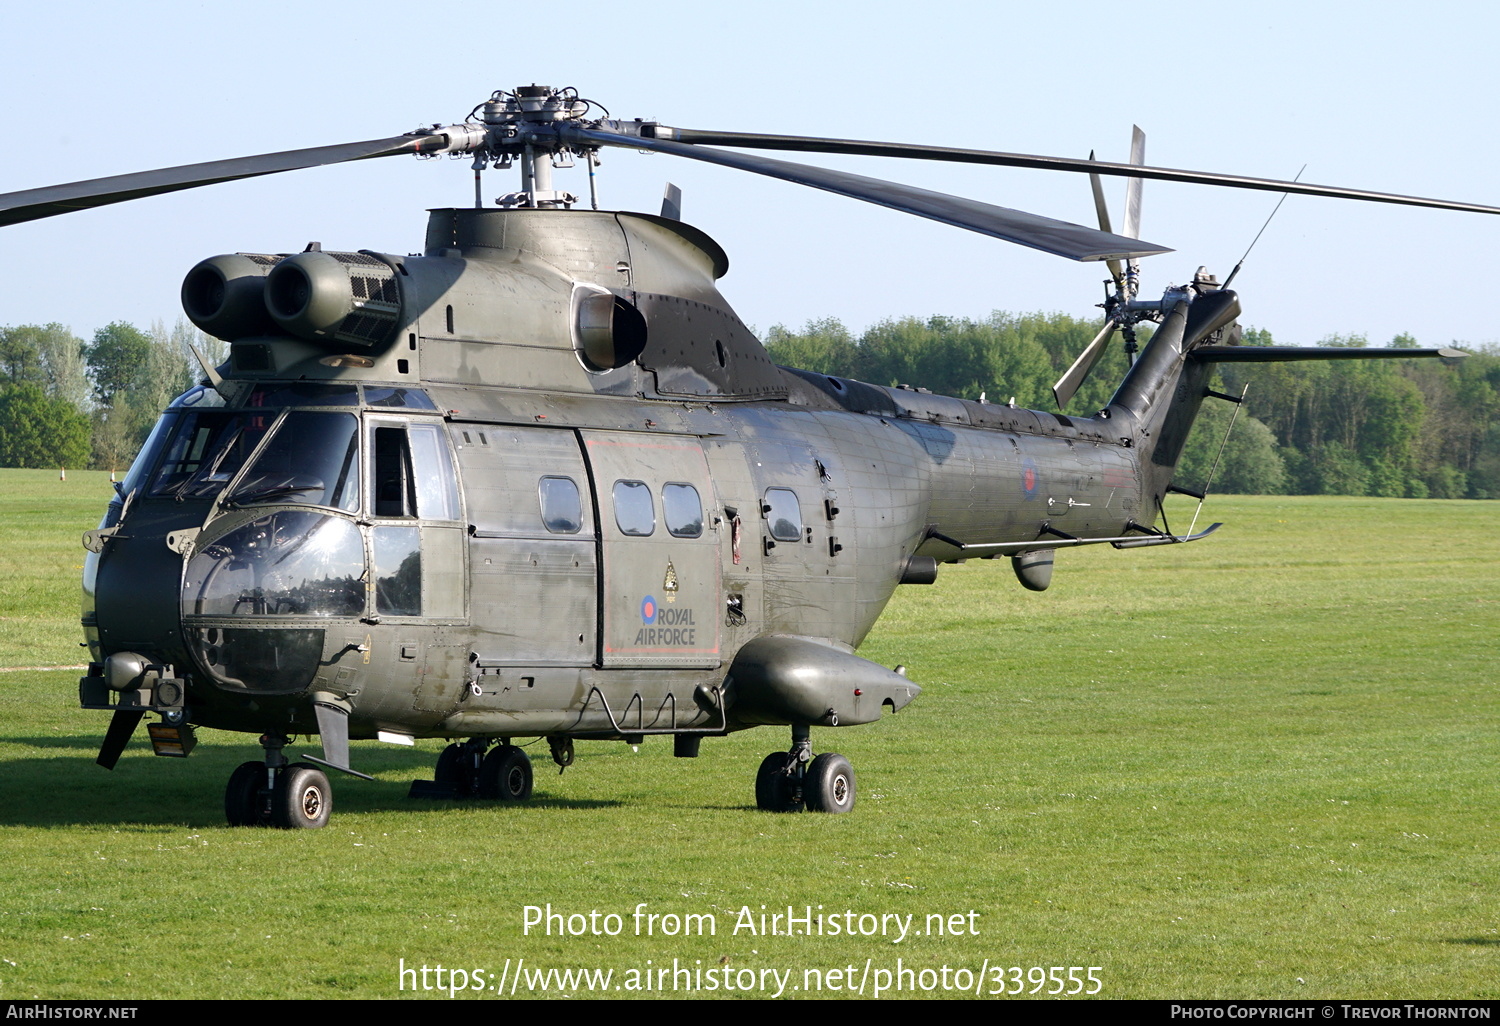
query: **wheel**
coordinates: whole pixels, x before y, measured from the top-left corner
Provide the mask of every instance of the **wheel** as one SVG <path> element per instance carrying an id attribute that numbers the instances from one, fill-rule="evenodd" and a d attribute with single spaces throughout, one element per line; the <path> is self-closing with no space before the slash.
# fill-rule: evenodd
<path id="1" fill-rule="evenodd" d="M 454 743 L 444 748 L 437 761 L 434 773 L 435 782 L 462 786 L 468 767 L 464 744 Z"/>
<path id="2" fill-rule="evenodd" d="M 789 752 L 777 752 L 769 755 L 762 762 L 756 776 L 755 788 L 757 805 L 760 809 L 777 812 L 801 812 L 804 804 L 796 797 L 796 781 L 787 772 Z"/>
<path id="3" fill-rule="evenodd" d="M 477 776 L 473 763 L 473 756 L 469 746 L 462 743 L 454 743 L 447 746 L 439 756 L 434 773 L 435 783 L 451 785 L 455 788 L 459 797 L 472 797 L 476 792 Z"/>
<path id="4" fill-rule="evenodd" d="M 230 826 L 264 826 L 264 815 L 262 798 L 264 782 L 266 778 L 266 765 L 262 762 L 250 761 L 242 764 L 231 774 L 226 789 L 224 802 L 226 818 Z"/>
<path id="5" fill-rule="evenodd" d="M 853 808 L 856 795 L 855 779 L 851 764 L 846 758 L 835 753 L 825 753 L 813 759 L 805 777 L 803 787 L 806 804 L 813 811 L 832 813 L 843 813 Z"/>
<path id="6" fill-rule="evenodd" d="M 505 802 L 520 802 L 530 798 L 534 779 L 529 757 L 519 748 L 512 745 L 505 745 L 494 749 L 485 757 L 480 767 L 478 792 L 481 798 L 496 799 Z"/>
<path id="7" fill-rule="evenodd" d="M 293 763 L 280 771 L 273 796 L 272 821 L 275 826 L 286 829 L 318 828 L 327 824 L 332 808 L 331 787 L 325 773 L 309 763 Z"/>

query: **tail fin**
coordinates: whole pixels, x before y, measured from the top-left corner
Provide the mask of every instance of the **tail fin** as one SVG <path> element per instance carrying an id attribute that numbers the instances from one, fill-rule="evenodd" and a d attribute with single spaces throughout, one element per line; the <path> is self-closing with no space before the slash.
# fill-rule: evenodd
<path id="1" fill-rule="evenodd" d="M 1315 360 L 1440 358 L 1452 362 L 1468 355 L 1457 349 L 1396 349 L 1374 348 L 1239 346 L 1236 319 L 1241 311 L 1236 292 L 1199 281 L 1190 289 L 1168 292 L 1162 306 L 1172 303 L 1161 324 L 1099 417 L 1128 428 L 1129 436 L 1140 451 L 1149 494 L 1159 503 L 1165 494 L 1190 431 L 1205 397 L 1219 395 L 1207 387 L 1215 362 L 1271 362 Z"/>

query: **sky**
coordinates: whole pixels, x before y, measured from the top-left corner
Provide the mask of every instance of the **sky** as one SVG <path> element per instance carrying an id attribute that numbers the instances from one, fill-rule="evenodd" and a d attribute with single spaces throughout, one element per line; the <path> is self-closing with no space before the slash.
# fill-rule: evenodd
<path id="1" fill-rule="evenodd" d="M 0 109 L 8 144 L 0 161 L 0 192 L 214 159 L 389 136 L 426 124 L 457 122 L 495 89 L 533 83 L 574 87 L 618 116 L 696 128 L 834 136 L 1125 160 L 1132 123 L 1147 132 L 1147 163 L 1248 175 L 1307 181 L 1500 205 L 1493 103 L 1500 81 L 1491 50 L 1500 22 L 1496 6 L 1445 2 L 1377 8 L 1313 2 L 1224 5 L 1065 3 L 806 3 L 572 2 L 552 7 L 453 2 L 84 4 L 62 0 L 8 11 Z M 684 218 L 717 239 L 731 258 L 721 289 L 745 321 L 760 330 L 834 316 L 857 331 L 888 317 L 1051 311 L 1091 317 L 1103 295 L 1104 270 L 814 190 L 671 157 L 609 150 L 599 171 L 603 207 L 657 212 L 666 181 L 682 187 Z M 200 259 L 223 252 L 296 252 L 312 239 L 336 250 L 420 251 L 427 208 L 473 203 L 468 160 L 397 157 L 231 183 L 0 229 L 0 325 L 61 322 L 85 338 L 110 321 L 175 321 L 182 277 Z M 1236 278 L 1247 325 L 1268 328 L 1280 344 L 1312 344 L 1332 334 L 1363 334 L 1377 345 L 1404 331 L 1427 345 L 1500 341 L 1487 274 L 1500 217 L 1291 196 Z M 1143 295 L 1189 279 L 1199 264 L 1225 276 L 1270 214 L 1276 195 L 1146 182 L 1141 236 L 1177 251 L 1143 262 Z M 1037 171 L 804 155 L 800 159 L 1087 224 L 1094 216 L 1086 177 Z M 587 195 L 582 172 L 559 172 L 558 186 Z M 517 187 L 500 172 L 488 173 L 489 197 Z M 1118 224 L 1124 184 L 1105 182 Z"/>

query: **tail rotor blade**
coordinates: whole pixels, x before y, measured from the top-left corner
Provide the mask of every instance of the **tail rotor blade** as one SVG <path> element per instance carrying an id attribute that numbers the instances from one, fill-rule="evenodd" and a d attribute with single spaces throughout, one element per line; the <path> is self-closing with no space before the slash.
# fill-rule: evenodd
<path id="1" fill-rule="evenodd" d="M 1075 394 L 1105 350 L 1113 334 L 1119 328 L 1119 323 L 1111 316 L 1100 331 L 1053 387 L 1054 395 L 1059 409 L 1063 409 Z"/>

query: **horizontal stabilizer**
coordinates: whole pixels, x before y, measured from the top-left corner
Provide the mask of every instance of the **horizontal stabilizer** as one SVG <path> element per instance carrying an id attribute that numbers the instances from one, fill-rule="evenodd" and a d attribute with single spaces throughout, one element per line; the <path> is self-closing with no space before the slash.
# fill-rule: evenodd
<path id="1" fill-rule="evenodd" d="M 1438 358 L 1451 361 L 1466 358 L 1468 353 L 1454 348 L 1428 349 L 1261 346 L 1202 346 L 1188 353 L 1191 358 L 1207 362 L 1279 362 L 1320 360 Z"/>

